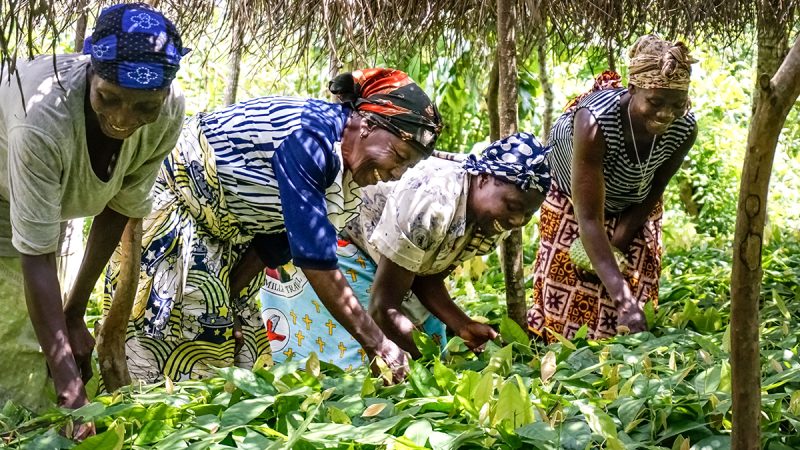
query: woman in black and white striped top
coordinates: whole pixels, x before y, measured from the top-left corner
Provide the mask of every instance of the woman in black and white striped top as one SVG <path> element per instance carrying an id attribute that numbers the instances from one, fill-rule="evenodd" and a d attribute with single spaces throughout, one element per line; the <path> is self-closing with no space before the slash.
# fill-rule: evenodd
<path id="1" fill-rule="evenodd" d="M 637 333 L 647 328 L 642 308 L 647 301 L 656 302 L 661 262 L 661 198 L 665 188 L 695 141 L 697 130 L 695 118 L 689 110 L 688 90 L 692 59 L 683 43 L 672 43 L 649 35 L 639 39 L 631 51 L 629 88 L 621 88 L 617 78 L 604 86 L 595 85 L 596 90 L 577 101 L 552 127 L 549 144 L 554 147 L 549 157 L 554 182 L 541 213 L 541 244 L 535 265 L 534 304 L 528 316 L 530 330 L 551 341 L 554 331 L 569 338 L 583 325 L 587 325 L 590 338 L 596 339 L 616 334 L 618 325 Z M 591 263 L 592 271 L 578 269 L 570 258 L 570 248 L 579 238 Z M 625 266 L 619 267 L 614 253 L 624 254 Z"/>

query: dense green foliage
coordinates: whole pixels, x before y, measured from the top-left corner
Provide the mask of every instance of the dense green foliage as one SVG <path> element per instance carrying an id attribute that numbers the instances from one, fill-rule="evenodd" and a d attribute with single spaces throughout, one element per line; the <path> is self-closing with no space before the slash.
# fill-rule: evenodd
<path id="1" fill-rule="evenodd" d="M 424 336 L 417 336 L 426 358 L 413 364 L 407 384 L 385 387 L 379 378 L 368 378 L 364 369 L 349 374 L 315 359 L 256 370 L 222 369 L 218 379 L 125 389 L 119 393 L 98 396 L 91 405 L 70 413 L 54 412 L 33 418 L 9 405 L 3 410 L 0 423 L 4 438 L 12 448 L 72 448 L 73 444 L 55 431 L 76 417 L 97 422 L 99 434 L 74 448 L 182 448 L 205 449 L 237 448 L 442 449 L 458 448 L 615 449 L 728 449 L 731 414 L 728 314 L 730 262 L 725 250 L 702 246 L 669 255 L 661 293 L 661 307 L 649 316 L 652 331 L 598 342 L 582 339 L 545 346 L 530 342 L 526 334 L 502 315 L 502 299 L 494 292 L 502 283 L 491 269 L 475 282 L 464 273 L 457 281 L 464 306 L 498 325 L 503 338 L 476 358 L 456 338 L 450 341 L 450 354 L 442 361 L 435 357 L 436 346 Z M 787 449 L 800 447 L 800 351 L 796 329 L 800 319 L 800 287 L 795 283 L 800 273 L 800 247 L 795 234 L 786 234 L 773 239 L 766 258 L 762 326 L 763 440 L 767 449 Z"/>

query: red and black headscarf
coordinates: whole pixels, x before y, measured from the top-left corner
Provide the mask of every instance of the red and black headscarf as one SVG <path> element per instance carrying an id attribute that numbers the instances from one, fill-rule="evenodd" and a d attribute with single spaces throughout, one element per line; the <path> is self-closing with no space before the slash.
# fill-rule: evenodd
<path id="1" fill-rule="evenodd" d="M 435 105 L 427 95 L 406 73 L 394 69 L 374 68 L 354 71 L 337 76 L 329 84 L 329 90 L 338 97 L 341 102 L 350 104 L 353 108 L 366 114 L 370 120 L 404 140 L 413 144 L 420 151 L 428 157 L 432 152 L 443 125 L 441 117 Z"/>

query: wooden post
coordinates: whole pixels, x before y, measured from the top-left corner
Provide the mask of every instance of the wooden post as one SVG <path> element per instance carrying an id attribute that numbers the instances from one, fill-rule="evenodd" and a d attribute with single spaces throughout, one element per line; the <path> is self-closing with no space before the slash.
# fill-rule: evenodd
<path id="1" fill-rule="evenodd" d="M 516 133 L 518 129 L 517 118 L 518 84 L 515 26 L 516 19 L 515 2 L 511 0 L 498 0 L 497 7 L 498 46 L 497 50 L 498 76 L 498 91 L 499 129 L 501 138 Z M 506 298 L 509 317 L 526 330 L 526 299 L 524 285 L 522 242 L 521 230 L 514 230 L 502 243 L 503 264 L 506 286 Z"/>
<path id="2" fill-rule="evenodd" d="M 542 116 L 542 131 L 539 137 L 544 144 L 546 142 L 553 123 L 553 110 L 554 94 L 547 70 L 547 34 L 546 30 L 547 22 L 540 10 L 536 9 L 536 20 L 537 40 L 536 44 L 540 83 L 543 92 L 544 108 Z"/>
<path id="3" fill-rule="evenodd" d="M 244 45 L 243 32 L 244 32 L 236 2 L 231 2 L 230 20 L 232 37 L 231 38 L 228 69 L 228 76 L 225 85 L 223 97 L 223 104 L 230 105 L 236 102 L 240 71 L 241 57 Z"/>
<path id="4" fill-rule="evenodd" d="M 761 1 L 762 10 L 758 22 L 758 77 L 754 112 L 751 120 L 742 175 L 734 240 L 731 288 L 731 341 L 735 343 L 731 348 L 732 396 L 733 405 L 732 450 L 749 450 L 761 448 L 760 435 L 761 401 L 759 335 L 759 303 L 762 275 L 762 246 L 764 225 L 766 218 L 768 186 L 778 139 L 788 113 L 800 93 L 800 37 L 781 64 L 780 38 L 786 39 L 789 31 L 775 32 L 782 29 L 775 21 L 764 20 L 764 10 L 772 1 Z M 769 68 L 777 66 L 776 61 L 780 66 L 773 76 Z"/>
<path id="5" fill-rule="evenodd" d="M 86 0 L 81 0 L 77 6 L 78 18 L 76 24 L 74 47 L 74 53 L 82 53 L 83 49 L 84 40 L 86 36 L 87 20 L 87 14 L 86 10 L 87 4 Z"/>
<path id="6" fill-rule="evenodd" d="M 142 225 L 142 219 L 129 219 L 120 242 L 121 248 L 121 265 L 117 285 L 110 308 L 97 333 L 97 347 L 99 367 L 106 389 L 112 391 L 131 383 L 126 358 L 125 348 L 126 332 L 138 285 L 141 255 Z"/>

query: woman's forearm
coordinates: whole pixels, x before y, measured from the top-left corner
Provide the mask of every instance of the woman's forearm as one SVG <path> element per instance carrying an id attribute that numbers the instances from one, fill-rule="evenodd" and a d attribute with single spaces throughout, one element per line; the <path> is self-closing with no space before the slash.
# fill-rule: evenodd
<path id="1" fill-rule="evenodd" d="M 610 242 L 607 236 L 604 226 L 596 220 L 579 220 L 580 236 L 587 254 L 597 275 L 608 291 L 611 298 L 617 300 L 625 296 L 627 284 L 618 266 L 614 257 Z"/>
<path id="2" fill-rule="evenodd" d="M 79 272 L 76 277 L 75 282 L 64 306 L 68 320 L 83 321 L 89 297 L 98 279 L 119 242 L 129 218 L 107 207 L 101 213 L 94 218 Z"/>
<path id="3" fill-rule="evenodd" d="M 66 393 L 78 391 L 83 388 L 81 377 L 70 344 L 66 321 L 62 308 L 60 289 L 57 275 L 55 253 L 43 255 L 21 255 L 21 262 L 25 285 L 26 302 L 33 327 L 43 351 L 52 375 L 60 404 L 68 403 L 71 399 Z"/>
<path id="4" fill-rule="evenodd" d="M 379 262 L 372 288 L 369 310 L 371 316 L 386 335 L 390 339 L 414 357 L 419 357 L 420 353 L 413 340 L 412 333 L 415 326 L 401 310 L 401 305 L 413 282 L 415 275 L 387 258 L 382 258 Z"/>
<path id="5" fill-rule="evenodd" d="M 649 217 L 663 193 L 663 188 L 656 192 L 651 192 L 642 203 L 633 205 L 624 211 L 620 216 L 612 237 L 610 241 L 611 245 L 625 252 L 626 252 L 633 239 L 642 227 Z"/>
<path id="6" fill-rule="evenodd" d="M 346 281 L 343 275 L 338 269 L 320 270 L 303 268 L 303 272 L 314 290 L 326 308 L 332 315 L 361 345 L 366 351 L 373 351 L 381 346 L 386 337 L 375 322 L 359 303 L 351 288 Z"/>
<path id="7" fill-rule="evenodd" d="M 426 308 L 449 327 L 457 332 L 471 320 L 455 303 L 450 296 L 445 284 L 443 275 L 433 275 L 435 276 L 417 277 L 412 286 L 412 291 Z"/>

